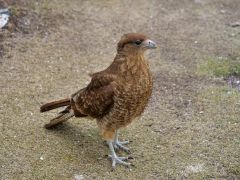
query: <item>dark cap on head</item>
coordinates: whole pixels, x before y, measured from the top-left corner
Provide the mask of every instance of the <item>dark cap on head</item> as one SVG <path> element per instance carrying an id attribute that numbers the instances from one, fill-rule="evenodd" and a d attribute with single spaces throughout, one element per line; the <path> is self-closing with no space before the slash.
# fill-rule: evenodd
<path id="1" fill-rule="evenodd" d="M 125 44 L 132 43 L 136 42 L 138 40 L 143 41 L 147 39 L 148 38 L 144 35 L 139 33 L 127 33 L 129 34 L 124 34 L 121 38 L 121 39 L 118 44 L 118 50 L 120 47 L 120 49 L 124 47 Z"/>

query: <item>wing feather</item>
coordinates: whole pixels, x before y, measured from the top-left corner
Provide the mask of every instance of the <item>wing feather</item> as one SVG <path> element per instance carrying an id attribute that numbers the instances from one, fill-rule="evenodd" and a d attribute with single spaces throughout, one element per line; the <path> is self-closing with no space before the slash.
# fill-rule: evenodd
<path id="1" fill-rule="evenodd" d="M 114 80 L 114 76 L 107 74 L 94 74 L 91 81 L 87 87 L 79 91 L 72 96 L 72 99 L 76 108 L 76 110 L 83 114 L 96 118 L 100 118 L 102 117 L 110 111 L 114 103 L 113 99 L 114 93 L 114 89 L 113 84 Z"/>

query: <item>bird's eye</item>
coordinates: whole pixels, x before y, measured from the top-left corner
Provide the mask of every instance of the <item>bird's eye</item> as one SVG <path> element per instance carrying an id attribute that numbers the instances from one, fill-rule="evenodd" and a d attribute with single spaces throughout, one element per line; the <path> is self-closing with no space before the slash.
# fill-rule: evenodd
<path id="1" fill-rule="evenodd" d="M 139 45 L 143 42 L 140 40 L 139 40 L 135 41 L 136 46 L 137 45 Z"/>

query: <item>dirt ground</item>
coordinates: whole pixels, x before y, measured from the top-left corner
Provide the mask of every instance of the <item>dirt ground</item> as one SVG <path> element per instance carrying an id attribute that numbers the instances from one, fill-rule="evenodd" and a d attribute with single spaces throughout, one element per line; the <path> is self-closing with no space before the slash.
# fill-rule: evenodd
<path id="1" fill-rule="evenodd" d="M 240 58 L 240 27 L 231 25 L 240 20 L 240 5 L 239 0 L 154 0 L 148 1 L 144 0 L 132 1 L 102 0 L 96 1 L 74 0 L 69 1 L 65 0 L 13 1 L 7 0 L 1 5 L 10 7 L 12 16 L 8 26 L 0 32 L 0 179 L 112 179 L 240 179 L 240 93 L 236 89 L 229 87 L 223 78 L 201 72 L 201 65 L 210 59 L 220 60 L 224 58 L 231 61 L 232 57 Z M 150 62 L 154 78 L 154 90 L 149 105 L 141 118 L 122 131 L 120 138 L 133 140 L 129 145 L 134 159 L 130 160 L 135 166 L 130 168 L 119 166 L 112 172 L 110 162 L 106 157 L 108 149 L 104 142 L 94 121 L 74 118 L 53 130 L 47 130 L 42 127 L 50 118 L 54 117 L 57 111 L 44 114 L 40 114 L 39 107 L 42 103 L 67 96 L 86 85 L 90 79 L 88 74 L 106 68 L 112 61 L 116 52 L 116 44 L 121 35 L 130 32 L 140 32 L 147 35 L 158 44 L 158 49 L 150 52 L 146 55 Z"/>

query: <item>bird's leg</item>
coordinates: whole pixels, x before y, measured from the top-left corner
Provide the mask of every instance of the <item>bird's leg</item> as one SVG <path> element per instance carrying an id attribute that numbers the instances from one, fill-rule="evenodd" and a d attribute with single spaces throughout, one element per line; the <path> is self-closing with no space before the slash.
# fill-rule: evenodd
<path id="1" fill-rule="evenodd" d="M 131 164 L 124 161 L 125 160 L 129 159 L 125 157 L 118 157 L 116 153 L 115 152 L 113 145 L 113 141 L 112 140 L 108 140 L 107 142 L 110 150 L 111 155 L 108 156 L 112 159 L 112 167 L 115 168 L 116 166 L 116 164 L 121 164 L 125 166 L 130 166 Z"/>
<path id="2" fill-rule="evenodd" d="M 128 148 L 122 145 L 128 144 L 130 142 L 128 141 L 122 141 L 122 142 L 118 140 L 118 130 L 116 130 L 114 139 L 113 144 L 114 148 L 116 149 L 120 149 L 128 153 L 130 153 L 130 152 L 129 148 Z"/>

